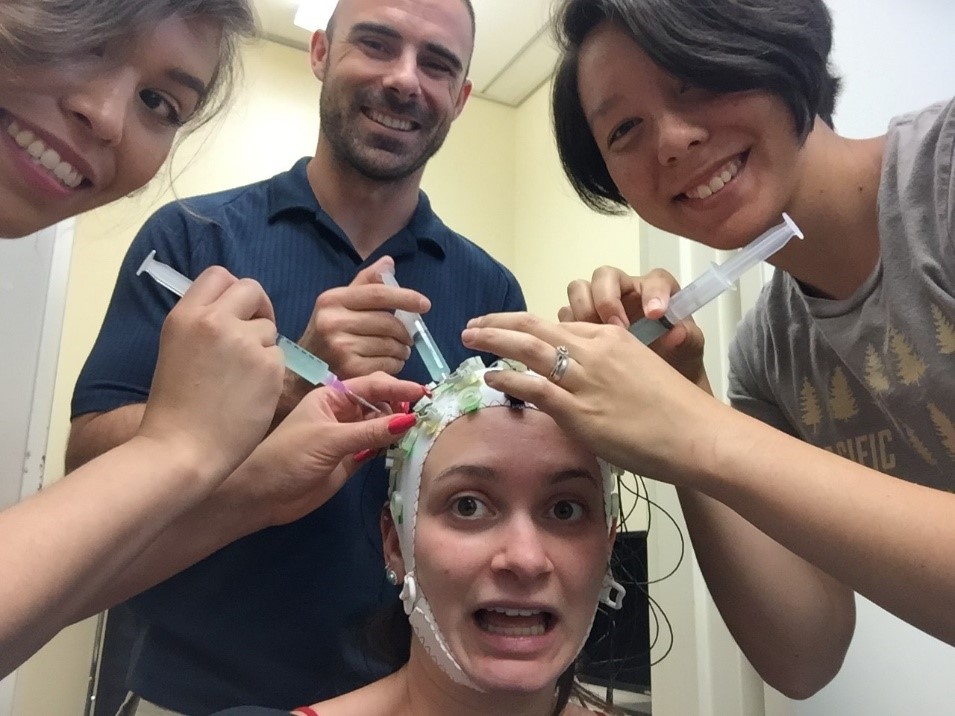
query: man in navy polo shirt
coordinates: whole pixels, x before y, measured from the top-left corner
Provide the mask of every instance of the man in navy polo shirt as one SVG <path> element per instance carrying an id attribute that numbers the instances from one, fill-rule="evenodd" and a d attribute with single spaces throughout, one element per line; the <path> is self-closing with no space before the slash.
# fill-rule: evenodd
<path id="1" fill-rule="evenodd" d="M 341 0 L 328 30 L 314 35 L 310 54 L 313 71 L 322 84 L 321 125 L 316 154 L 267 181 L 166 206 L 148 221 L 128 251 L 101 333 L 79 379 L 74 396 L 68 462 L 73 467 L 126 440 L 140 421 L 155 363 L 160 327 L 175 298 L 134 272 L 149 251 L 190 277 L 215 263 L 260 282 L 273 301 L 279 330 L 327 361 L 342 379 L 379 370 L 424 383 L 430 378 L 393 310 L 427 311 L 426 321 L 452 368 L 468 356 L 459 335 L 471 316 L 525 308 L 522 292 L 508 269 L 442 223 L 419 188 L 426 161 L 437 151 L 472 90 L 465 76 L 473 47 L 474 19 L 470 0 Z M 201 714 L 248 703 L 287 709 L 351 690 L 386 674 L 367 654 L 357 634 L 370 615 L 393 602 L 398 594 L 385 580 L 377 519 L 388 488 L 382 459 L 375 459 L 355 474 L 333 498 L 309 514 L 296 514 L 294 505 L 246 504 L 263 496 L 215 497 L 172 527 L 114 591 L 119 598 L 166 579 L 129 602 L 141 622 L 127 682 L 132 694 L 123 712 Z M 309 387 L 289 373 L 277 421 L 293 408 Z M 250 533 L 222 549 L 216 535 L 234 533 L 237 520 Z M 377 274 L 392 263 L 402 289 L 381 285 Z"/>

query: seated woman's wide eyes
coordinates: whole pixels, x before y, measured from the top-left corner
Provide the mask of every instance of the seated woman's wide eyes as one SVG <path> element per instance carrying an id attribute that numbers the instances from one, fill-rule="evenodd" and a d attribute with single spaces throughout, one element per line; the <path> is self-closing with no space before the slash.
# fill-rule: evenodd
<path id="1" fill-rule="evenodd" d="M 462 496 L 455 499 L 452 505 L 452 512 L 457 516 L 469 519 L 477 519 L 487 514 L 487 508 L 479 499 L 473 496 Z"/>
<path id="2" fill-rule="evenodd" d="M 579 503 L 568 500 L 560 500 L 553 505 L 551 509 L 551 513 L 557 520 L 564 521 L 576 521 L 583 517 L 584 513 L 584 509 Z"/>

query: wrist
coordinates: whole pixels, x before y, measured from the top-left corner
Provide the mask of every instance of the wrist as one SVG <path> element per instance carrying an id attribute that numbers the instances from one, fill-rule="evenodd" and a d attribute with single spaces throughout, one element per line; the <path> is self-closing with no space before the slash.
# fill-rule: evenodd
<path id="1" fill-rule="evenodd" d="M 751 459 L 766 448 L 759 445 L 758 430 L 754 431 L 753 426 L 763 425 L 748 416 L 727 405 L 719 403 L 721 411 L 712 418 L 711 428 L 708 432 L 709 438 L 705 444 L 701 443 L 697 458 L 700 478 L 697 484 L 698 489 L 723 502 L 731 501 L 733 491 L 738 490 Z"/>
<path id="2" fill-rule="evenodd" d="M 204 461 L 203 456 L 194 441 L 169 438 L 160 438 L 147 434 L 139 433 L 115 449 L 128 451 L 136 463 L 144 465 L 161 465 L 164 469 L 160 472 L 163 483 L 172 487 L 186 495 L 191 494 L 197 497 L 205 496 L 215 488 L 222 476 L 222 471 L 213 469 L 209 461 Z"/>
<path id="3" fill-rule="evenodd" d="M 174 460 L 182 468 L 190 471 L 198 482 L 205 484 L 211 489 L 217 486 L 232 472 L 247 453 L 240 453 L 235 446 L 223 442 L 214 435 L 201 434 L 193 427 L 181 427 L 177 424 L 171 426 L 168 420 L 156 424 L 150 421 L 147 417 L 140 426 L 137 436 L 150 441 L 162 451 L 162 455 Z"/>
<path id="4" fill-rule="evenodd" d="M 223 511 L 227 512 L 232 525 L 230 531 L 236 539 L 274 525 L 270 504 L 263 488 L 268 485 L 274 471 L 259 461 L 255 450 L 216 491 L 214 496 Z"/>

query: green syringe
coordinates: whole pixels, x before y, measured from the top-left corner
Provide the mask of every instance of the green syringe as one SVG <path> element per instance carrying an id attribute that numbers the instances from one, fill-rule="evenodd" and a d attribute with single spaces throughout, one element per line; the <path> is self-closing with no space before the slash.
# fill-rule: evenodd
<path id="1" fill-rule="evenodd" d="M 794 237 L 803 238 L 803 233 L 788 214 L 782 213 L 783 221 L 762 234 L 720 265 L 713 263 L 707 271 L 685 287 L 672 295 L 665 314 L 657 320 L 641 318 L 629 327 L 629 332 L 647 346 L 674 327 L 676 323 L 686 318 L 733 286 L 740 276 L 753 266 L 767 259 L 780 250 Z"/>
<path id="2" fill-rule="evenodd" d="M 330 369 L 328 364 L 293 341 L 280 334 L 276 338 L 276 345 L 282 350 L 286 367 L 313 385 L 321 384 L 332 388 L 356 401 L 364 407 L 377 413 L 381 413 L 380 409 L 351 391 Z M 137 275 L 144 273 L 148 274 L 158 283 L 181 298 L 192 284 L 191 280 L 170 266 L 155 259 L 155 249 L 148 255 L 137 271 Z"/>
<path id="3" fill-rule="evenodd" d="M 430 332 L 419 314 L 397 309 L 395 315 L 405 327 L 409 334 L 433 381 L 438 382 L 447 377 L 451 372 L 447 363 Z M 384 270 L 380 275 L 384 284 L 395 287 L 399 287 L 393 272 Z"/>

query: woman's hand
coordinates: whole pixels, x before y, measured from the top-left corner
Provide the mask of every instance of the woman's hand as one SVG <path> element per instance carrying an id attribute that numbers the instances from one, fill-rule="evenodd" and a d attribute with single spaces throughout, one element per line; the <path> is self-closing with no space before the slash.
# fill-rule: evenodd
<path id="1" fill-rule="evenodd" d="M 272 306 L 262 287 L 251 279 L 237 279 L 222 267 L 211 267 L 201 274 L 169 314 L 162 328 L 158 362 L 138 436 L 158 441 L 166 450 L 207 479 L 224 479 L 259 444 L 271 422 L 283 383 L 284 365 L 281 351 L 276 345 L 277 334 Z"/>
<path id="2" fill-rule="evenodd" d="M 506 370 L 485 376 L 488 384 L 506 393 L 531 402 L 549 414 L 566 430 L 588 443 L 598 455 L 627 470 L 678 484 L 693 484 L 712 447 L 721 417 L 732 410 L 692 383 L 638 341 L 622 327 L 584 323 L 550 323 L 526 313 L 491 314 L 471 321 L 461 337 L 467 347 L 519 360 L 544 377 L 550 374 L 556 363 L 556 346 L 565 346 L 571 359 L 565 374 L 556 382 Z"/>
<path id="3" fill-rule="evenodd" d="M 223 488 L 231 492 L 256 515 L 255 520 L 261 527 L 285 524 L 299 519 L 322 505 L 336 493 L 356 469 L 359 463 L 398 440 L 415 422 L 415 414 L 401 413 L 369 417 L 347 396 L 331 388 L 322 387 L 311 391 L 226 482 Z M 350 390 L 375 404 L 387 403 L 396 407 L 419 400 L 424 394 L 424 388 L 417 383 L 399 380 L 382 372 L 345 381 Z"/>
<path id="4" fill-rule="evenodd" d="M 656 320 L 664 315 L 672 295 L 680 288 L 675 278 L 665 270 L 656 269 L 643 276 L 631 276 L 614 267 L 604 266 L 594 271 L 591 282 L 582 279 L 571 282 L 567 289 L 569 305 L 560 309 L 558 317 L 561 322 L 589 322 L 627 327 L 644 317 Z M 703 362 L 704 338 L 702 332 L 692 319 L 684 319 L 652 344 L 651 348 L 689 380 L 709 392 L 710 388 Z"/>

